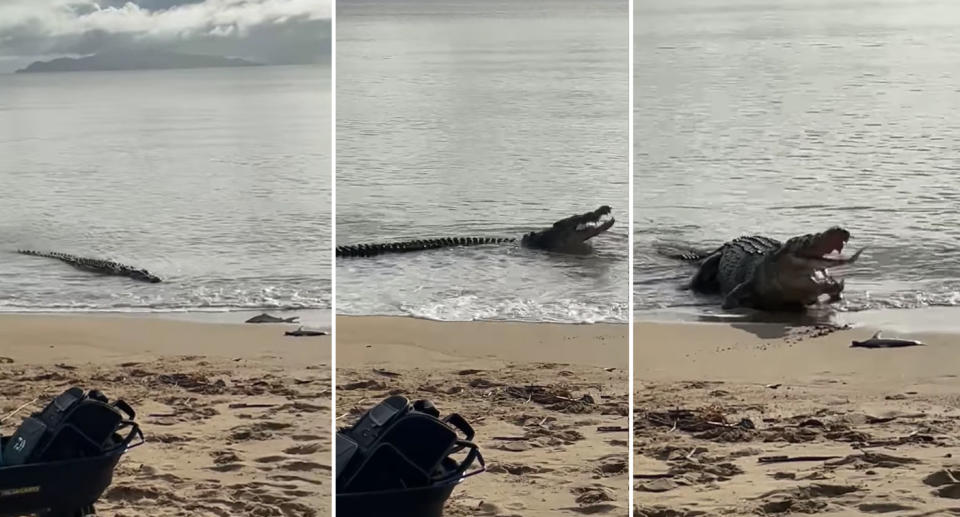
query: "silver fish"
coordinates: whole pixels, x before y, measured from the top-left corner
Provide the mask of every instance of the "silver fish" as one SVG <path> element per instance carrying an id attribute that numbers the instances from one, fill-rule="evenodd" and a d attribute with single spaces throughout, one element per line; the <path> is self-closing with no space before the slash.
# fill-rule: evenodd
<path id="1" fill-rule="evenodd" d="M 881 338 L 881 332 L 878 331 L 874 336 L 867 340 L 863 341 L 853 341 L 850 347 L 875 348 L 893 348 L 917 346 L 924 346 L 925 344 L 919 341 L 891 338 Z"/>
<path id="2" fill-rule="evenodd" d="M 262 314 L 249 318 L 251 319 L 246 320 L 246 323 L 296 323 L 299 318 L 298 316 L 287 318 L 281 318 L 272 316 L 266 313 L 260 313 Z"/>

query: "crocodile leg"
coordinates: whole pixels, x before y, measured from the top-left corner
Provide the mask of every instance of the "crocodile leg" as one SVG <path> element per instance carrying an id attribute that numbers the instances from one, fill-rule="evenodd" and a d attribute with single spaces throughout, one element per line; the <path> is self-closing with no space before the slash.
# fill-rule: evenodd
<path id="1" fill-rule="evenodd" d="M 725 296 L 721 307 L 726 310 L 741 307 L 748 306 L 749 299 L 752 293 L 752 281 L 748 280 L 737 285 Z"/>
<path id="2" fill-rule="evenodd" d="M 688 288 L 700 293 L 711 294 L 720 292 L 720 285 L 717 277 L 720 261 L 722 257 L 721 253 L 716 253 L 707 257 L 701 265 L 697 272 L 688 284 Z"/>

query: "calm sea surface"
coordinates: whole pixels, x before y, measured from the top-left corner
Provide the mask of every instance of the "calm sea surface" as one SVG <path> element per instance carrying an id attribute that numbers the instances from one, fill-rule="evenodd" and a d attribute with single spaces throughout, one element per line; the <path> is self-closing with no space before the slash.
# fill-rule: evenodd
<path id="1" fill-rule="evenodd" d="M 689 242 L 711 247 L 737 235 L 759 233 L 781 238 L 843 225 L 854 235 L 848 246 L 867 248 L 858 264 L 846 271 L 847 298 L 840 311 L 960 305 L 960 117 L 955 116 L 960 108 L 960 4 L 950 1 L 788 0 L 773 2 L 733 0 L 641 0 L 636 3 L 635 133 L 636 307 L 639 314 L 662 310 L 692 314 L 718 311 L 716 300 L 698 298 L 677 288 L 694 270 L 656 256 L 651 249 L 659 242 Z"/>
<path id="2" fill-rule="evenodd" d="M 594 239 L 594 253 L 581 257 L 558 256 L 507 245 L 444 250 L 337 261 L 337 311 L 348 314 L 402 314 L 444 320 L 496 319 L 573 322 L 627 321 L 627 288 L 628 17 L 627 1 L 405 1 L 341 1 L 337 15 L 337 243 L 344 244 L 449 236 L 515 236 L 550 225 L 557 219 L 610 204 L 618 221 L 609 232 Z"/>
<path id="3" fill-rule="evenodd" d="M 0 75 L 0 257 L 0 311 L 164 311 L 261 309 L 328 309 L 330 302 L 330 72 L 328 67 L 260 67 L 256 68 Z M 17 248 L 50 250 L 111 259 L 148 269 L 164 279 L 162 284 L 150 284 L 81 272 L 57 261 L 14 254 Z"/>

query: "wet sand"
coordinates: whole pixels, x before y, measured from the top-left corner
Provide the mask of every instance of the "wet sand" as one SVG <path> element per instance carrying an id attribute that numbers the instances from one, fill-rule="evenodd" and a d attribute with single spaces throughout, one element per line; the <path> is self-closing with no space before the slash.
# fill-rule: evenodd
<path id="1" fill-rule="evenodd" d="M 622 517 L 628 515 L 628 357 L 626 325 L 578 325 L 489 322 L 439 322 L 397 317 L 339 317 L 337 321 L 337 425 L 349 425 L 365 410 L 393 393 L 432 400 L 443 414 L 458 412 L 472 424 L 489 469 L 457 487 L 447 505 L 445 516 L 506 516 L 529 517 L 590 514 Z"/>
<path id="2" fill-rule="evenodd" d="M 97 506 L 99 516 L 202 516 L 257 515 L 301 517 L 330 515 L 330 337 L 288 337 L 282 334 L 298 325 L 259 325 L 173 321 L 151 317 L 67 315 L 0 315 L 0 414 L 4 415 L 39 396 L 40 400 L 0 425 L 4 434 L 10 434 L 25 415 L 70 386 L 101 389 L 109 398 L 122 398 L 132 405 L 148 442 L 125 455 L 116 469 L 112 485 Z"/>
<path id="3" fill-rule="evenodd" d="M 635 328 L 635 443 L 634 471 L 635 506 L 640 516 L 733 515 L 863 515 L 883 513 L 915 515 L 960 515 L 960 369 L 960 336 L 941 324 L 936 332 L 923 332 L 921 326 L 908 324 L 909 314 L 873 317 L 878 326 L 842 330 L 755 323 L 636 323 Z M 878 327 L 886 336 L 923 340 L 927 346 L 889 349 L 850 348 L 851 341 L 869 338 Z"/>

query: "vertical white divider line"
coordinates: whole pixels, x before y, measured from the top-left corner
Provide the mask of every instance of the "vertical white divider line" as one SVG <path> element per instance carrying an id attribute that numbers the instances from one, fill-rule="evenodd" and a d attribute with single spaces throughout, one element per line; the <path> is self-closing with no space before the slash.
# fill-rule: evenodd
<path id="1" fill-rule="evenodd" d="M 331 140 L 330 144 L 331 160 L 331 241 L 330 246 L 331 262 L 331 348 L 330 352 L 331 362 L 331 420 L 330 424 L 331 436 L 331 477 L 330 482 L 331 506 L 331 517 L 336 516 L 336 463 L 335 444 L 337 415 L 336 392 L 336 341 L 337 337 L 336 324 L 336 228 L 336 149 L 337 120 L 336 99 L 336 49 L 337 45 L 336 32 L 337 19 L 336 12 L 336 0 L 329 0 L 331 4 L 331 43 L 330 47 L 331 57 Z"/>
<path id="2" fill-rule="evenodd" d="M 635 0 L 628 0 L 628 46 L 628 137 L 628 240 L 628 357 L 628 402 L 629 406 L 628 417 L 628 495 L 629 515 L 633 517 L 635 508 L 633 484 L 634 468 L 634 323 L 634 193 L 634 54 L 634 33 L 635 29 L 634 4 Z"/>

